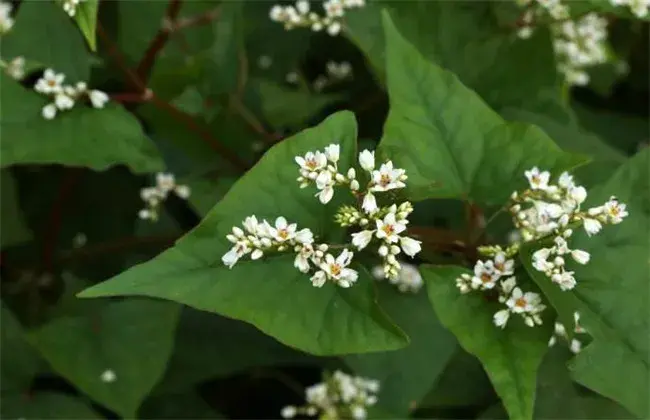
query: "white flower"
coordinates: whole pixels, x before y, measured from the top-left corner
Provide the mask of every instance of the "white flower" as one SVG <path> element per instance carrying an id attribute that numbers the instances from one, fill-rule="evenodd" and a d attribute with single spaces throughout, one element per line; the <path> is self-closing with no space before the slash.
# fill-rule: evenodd
<path id="1" fill-rule="evenodd" d="M 310 270 L 309 259 L 315 253 L 311 245 L 304 245 L 297 254 L 294 261 L 294 265 L 299 271 L 306 273 Z"/>
<path id="2" fill-rule="evenodd" d="M 348 287 L 357 280 L 358 274 L 355 270 L 347 268 L 351 261 L 354 254 L 346 249 L 344 249 L 339 256 L 335 258 L 330 254 L 325 255 L 325 261 L 321 265 L 321 270 L 326 273 L 328 277 L 334 279 L 341 287 Z"/>
<path id="3" fill-rule="evenodd" d="M 578 205 L 582 204 L 586 199 L 587 195 L 587 192 L 585 188 L 581 186 L 574 186 L 576 187 L 571 187 L 569 190 L 569 195 L 574 202 Z"/>
<path id="4" fill-rule="evenodd" d="M 601 230 L 602 226 L 602 225 L 598 220 L 590 218 L 585 218 L 584 221 L 584 228 L 589 237 L 597 233 Z"/>
<path id="5" fill-rule="evenodd" d="M 529 170 L 524 172 L 525 175 L 529 182 L 530 186 L 533 190 L 544 190 L 548 187 L 548 183 L 550 178 L 550 173 L 547 171 L 540 172 L 540 171 L 537 167 L 533 167 L 533 168 Z"/>
<path id="6" fill-rule="evenodd" d="M 56 107 L 60 110 L 64 110 L 71 109 L 74 107 L 74 100 L 69 96 L 63 93 L 58 93 L 55 97 L 55 103 Z"/>
<path id="7" fill-rule="evenodd" d="M 316 178 L 315 183 L 316 181 L 316 187 L 320 190 L 329 187 L 333 184 L 332 173 L 328 171 L 321 171 Z"/>
<path id="8" fill-rule="evenodd" d="M 241 257 L 251 251 L 246 242 L 241 241 L 236 243 L 234 247 L 229 250 L 222 258 L 223 263 L 231 269 Z"/>
<path id="9" fill-rule="evenodd" d="M 180 198 L 184 199 L 188 199 L 190 197 L 191 191 L 190 187 L 185 185 L 177 185 L 174 189 L 175 194 Z"/>
<path id="10" fill-rule="evenodd" d="M 107 101 L 108 103 L 109 98 L 107 94 L 101 91 L 97 90 L 91 90 L 88 94 L 90 100 L 93 107 L 96 108 L 103 108 L 106 103 Z"/>
<path id="11" fill-rule="evenodd" d="M 559 255 L 563 255 L 569 253 L 569 249 L 568 244 L 565 239 L 561 236 L 556 236 L 554 239 L 555 246 L 554 248 L 555 252 Z"/>
<path id="12" fill-rule="evenodd" d="M 335 163 L 339 160 L 340 152 L 340 145 L 336 144 L 329 144 L 325 149 L 325 154 L 328 160 L 334 163 Z"/>
<path id="13" fill-rule="evenodd" d="M 156 183 L 158 188 L 162 193 L 164 197 L 168 192 L 173 190 L 176 184 L 174 175 L 170 173 L 163 173 L 161 172 L 156 174 Z"/>
<path id="14" fill-rule="evenodd" d="M 342 17 L 344 14 L 344 6 L 340 0 L 329 0 L 323 3 L 323 7 L 328 17 Z"/>
<path id="15" fill-rule="evenodd" d="M 493 321 L 495 325 L 501 328 L 505 328 L 506 325 L 508 321 L 510 314 L 510 312 L 506 309 L 498 311 L 494 314 Z"/>
<path id="16" fill-rule="evenodd" d="M 62 87 L 61 85 L 65 78 L 64 74 L 59 74 L 55 73 L 52 69 L 46 69 L 44 73 L 42 78 L 37 81 L 34 87 L 35 90 L 40 93 L 47 94 L 57 93 L 61 91 Z"/>
<path id="17" fill-rule="evenodd" d="M 322 204 L 327 204 L 333 197 L 334 192 L 333 187 L 329 186 L 323 188 L 320 192 L 316 194 Z"/>
<path id="18" fill-rule="evenodd" d="M 292 224 L 288 224 L 286 219 L 281 216 L 276 219 L 275 223 L 275 227 L 270 227 L 269 231 L 271 237 L 275 240 L 279 242 L 284 242 L 288 240 L 292 239 L 296 236 L 296 232 L 297 224 L 293 223 Z"/>
<path id="19" fill-rule="evenodd" d="M 571 255 L 574 260 L 580 264 L 584 264 L 583 265 L 588 263 L 590 259 L 590 254 L 587 252 L 583 250 L 571 250 Z"/>
<path id="20" fill-rule="evenodd" d="M 613 224 L 617 224 L 621 222 L 624 218 L 628 216 L 628 212 L 626 210 L 626 205 L 620 202 L 614 197 L 613 197 L 603 205 L 604 212 L 608 217 L 608 221 Z"/>
<path id="21" fill-rule="evenodd" d="M 563 172 L 560 176 L 558 181 L 558 185 L 563 188 L 568 190 L 569 189 L 574 186 L 574 182 L 572 174 L 571 176 L 568 172 Z"/>
<path id="22" fill-rule="evenodd" d="M 310 9 L 310 5 L 308 0 L 298 0 L 296 3 L 296 8 L 299 13 L 303 15 L 304 15 L 308 14 Z"/>
<path id="23" fill-rule="evenodd" d="M 53 119 L 56 115 L 57 111 L 57 108 L 54 102 L 43 107 L 42 112 L 41 111 L 43 118 L 49 120 Z"/>
<path id="24" fill-rule="evenodd" d="M 362 204 L 362 208 L 366 213 L 371 215 L 371 214 L 375 213 L 378 209 L 378 208 L 375 197 L 371 192 L 368 192 L 364 197 Z"/>
<path id="25" fill-rule="evenodd" d="M 354 406 L 351 411 L 352 415 L 355 420 L 363 420 L 366 418 L 367 414 L 366 409 L 362 406 Z"/>
<path id="26" fill-rule="evenodd" d="M 352 244 L 357 247 L 358 250 L 362 250 L 369 244 L 372 239 L 374 232 L 373 230 L 364 230 L 357 233 L 352 234 Z"/>
<path id="27" fill-rule="evenodd" d="M 110 369 L 108 369 L 103 372 L 100 376 L 101 381 L 105 383 L 111 383 L 116 381 L 117 377 L 114 371 Z"/>
<path id="28" fill-rule="evenodd" d="M 474 288 L 488 289 L 492 289 L 495 285 L 499 277 L 499 274 L 495 273 L 493 261 L 489 260 L 485 262 L 480 260 L 476 262 L 474 269 L 474 276 L 471 281 Z"/>
<path id="29" fill-rule="evenodd" d="M 573 276 L 574 272 L 570 271 L 565 271 L 565 272 L 553 274 L 551 277 L 551 280 L 559 285 L 561 290 L 565 291 L 573 289 L 575 287 L 576 283 L 575 277 Z"/>
<path id="30" fill-rule="evenodd" d="M 493 264 L 495 272 L 501 276 L 510 275 L 514 273 L 514 261 L 511 259 L 507 261 L 505 254 L 501 252 L 498 252 L 494 259 L 494 264 Z"/>
<path id="31" fill-rule="evenodd" d="M 251 260 L 256 260 L 262 257 L 263 255 L 263 251 L 260 249 L 256 249 L 252 252 L 251 256 Z"/>
<path id="32" fill-rule="evenodd" d="M 16 80 L 22 80 L 25 75 L 25 61 L 24 57 L 20 56 L 15 58 L 9 62 L 6 68 L 6 73 L 11 77 Z M 2 24 L 2 17 L 0 17 L 0 33 L 2 32 L 1 28 Z M 0 3 L 1 5 L 5 3 Z"/>
<path id="33" fill-rule="evenodd" d="M 332 36 L 335 36 L 339 34 L 341 29 L 341 25 L 339 22 L 335 21 L 328 25 L 327 30 L 328 34 Z"/>
<path id="34" fill-rule="evenodd" d="M 403 182 L 406 178 L 405 171 L 404 169 L 394 169 L 392 161 L 389 161 L 381 165 L 380 170 L 372 172 L 372 176 L 373 186 L 369 189 L 372 191 L 386 191 L 399 188 L 403 188 L 407 185 Z"/>
<path id="35" fill-rule="evenodd" d="M 505 304 L 510 308 L 510 310 L 515 313 L 534 312 L 536 309 L 541 299 L 538 294 L 531 292 L 527 292 L 524 294 L 519 287 L 515 287 L 510 297 Z"/>
<path id="36" fill-rule="evenodd" d="M 365 171 L 370 172 L 374 171 L 375 163 L 374 151 L 364 150 L 359 155 L 359 164 Z"/>
<path id="37" fill-rule="evenodd" d="M 377 229 L 376 233 L 376 237 L 385 241 L 389 243 L 396 243 L 399 239 L 399 234 L 405 230 L 406 230 L 406 225 L 402 222 L 396 221 L 394 213 L 388 213 L 383 220 L 377 220 L 376 223 Z"/>
<path id="38" fill-rule="evenodd" d="M 419 291 L 423 285 L 423 281 L 420 273 L 416 266 L 406 263 L 401 263 L 401 268 L 397 277 L 397 281 L 395 283 L 401 292 L 412 292 L 414 293 Z M 381 269 L 383 279 L 383 269 Z"/>
<path id="39" fill-rule="evenodd" d="M 310 152 L 306 153 L 304 157 L 299 156 L 295 157 L 295 160 L 301 168 L 309 172 L 315 172 L 319 171 L 327 166 L 327 158 L 325 154 L 318 151 L 314 153 Z"/>
<path id="40" fill-rule="evenodd" d="M 413 257 L 421 251 L 421 241 L 418 241 L 409 237 L 403 237 L 405 236 L 399 238 L 401 248 L 407 256 Z"/>
<path id="41" fill-rule="evenodd" d="M 282 417 L 287 419 L 295 417 L 297 413 L 296 407 L 292 406 L 285 406 L 281 411 L 281 415 Z"/>
<path id="42" fill-rule="evenodd" d="M 295 236 L 295 240 L 300 243 L 303 244 L 307 245 L 312 244 L 314 240 L 314 236 L 312 231 L 308 228 L 304 228 L 297 232 Z"/>
<path id="43" fill-rule="evenodd" d="M 311 281 L 313 286 L 318 288 L 322 287 L 325 283 L 327 279 L 327 274 L 323 271 L 318 271 L 311 277 L 310 281 Z"/>
<path id="44" fill-rule="evenodd" d="M 582 343 L 578 340 L 577 339 L 573 339 L 570 344 L 570 349 L 572 353 L 576 354 L 580 352 L 582 347 Z"/>

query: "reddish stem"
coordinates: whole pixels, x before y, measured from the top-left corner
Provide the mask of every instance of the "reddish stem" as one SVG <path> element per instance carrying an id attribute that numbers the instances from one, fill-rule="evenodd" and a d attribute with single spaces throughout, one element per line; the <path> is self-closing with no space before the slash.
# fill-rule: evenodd
<path id="1" fill-rule="evenodd" d="M 159 53 L 164 47 L 169 39 L 171 31 L 172 31 L 181 8 L 182 4 L 181 0 L 170 0 L 165 17 L 158 32 L 151 41 L 143 57 L 137 66 L 136 74 L 146 85 L 153 66 Z"/>
<path id="2" fill-rule="evenodd" d="M 116 94 L 111 94 L 109 98 L 113 101 L 123 103 L 142 103 L 150 101 L 151 97 L 149 95 L 138 93 L 120 93 Z"/>

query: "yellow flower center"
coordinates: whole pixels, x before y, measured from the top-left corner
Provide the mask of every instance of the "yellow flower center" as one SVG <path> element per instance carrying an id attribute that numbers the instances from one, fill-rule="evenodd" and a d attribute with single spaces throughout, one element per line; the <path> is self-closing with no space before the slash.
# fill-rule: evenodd
<path id="1" fill-rule="evenodd" d="M 287 239 L 287 238 L 289 234 L 287 230 L 285 229 L 279 229 L 278 232 L 279 237 L 283 239 Z"/>
<path id="2" fill-rule="evenodd" d="M 332 275 L 332 276 L 336 276 L 340 275 L 342 269 L 341 266 L 335 263 L 334 263 L 330 265 L 330 271 Z"/>
<path id="3" fill-rule="evenodd" d="M 306 165 L 309 169 L 313 170 L 313 169 L 317 168 L 317 162 L 314 160 L 316 159 L 310 159 L 306 160 Z"/>
<path id="4" fill-rule="evenodd" d="M 382 229 L 388 236 L 392 235 L 395 231 L 394 226 L 390 224 L 385 224 L 382 228 Z"/>
<path id="5" fill-rule="evenodd" d="M 482 273 L 480 277 L 480 278 L 483 283 L 487 283 L 491 281 L 491 276 L 487 273 Z"/>
<path id="6" fill-rule="evenodd" d="M 522 308 L 526 308 L 525 307 L 527 303 L 526 301 L 522 296 L 515 301 L 515 306 Z"/>
<path id="7" fill-rule="evenodd" d="M 380 178 L 379 184 L 383 187 L 385 187 L 390 184 L 391 180 L 390 176 L 386 174 L 382 174 Z"/>

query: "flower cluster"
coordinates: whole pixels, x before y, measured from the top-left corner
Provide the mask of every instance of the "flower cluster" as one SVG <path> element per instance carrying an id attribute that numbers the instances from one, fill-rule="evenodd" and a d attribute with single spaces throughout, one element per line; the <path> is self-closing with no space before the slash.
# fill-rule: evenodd
<path id="1" fill-rule="evenodd" d="M 320 418 L 333 420 L 349 418 L 357 420 L 367 419 L 367 407 L 373 406 L 377 401 L 376 394 L 379 390 L 380 385 L 378 381 L 360 377 L 354 377 L 337 370 L 332 375 L 325 375 L 324 381 L 308 387 L 305 391 L 306 404 L 300 407 L 292 406 L 285 406 L 281 412 L 282 418 L 293 418 L 299 415 L 314 416 L 319 415 Z"/>
<path id="2" fill-rule="evenodd" d="M 156 221 L 158 218 L 158 207 L 167 197 L 170 192 L 174 192 L 179 198 L 185 199 L 189 198 L 191 192 L 189 187 L 185 185 L 180 185 L 176 184 L 174 175 L 169 173 L 158 173 L 156 176 L 156 185 L 154 186 L 141 189 L 140 196 L 147 206 L 140 210 L 138 214 L 141 219 Z"/>
<path id="3" fill-rule="evenodd" d="M 396 286 L 399 291 L 403 293 L 417 293 L 423 286 L 423 280 L 420 273 L 417 268 L 417 267 L 411 264 L 403 262 L 399 262 L 401 267 L 396 277 L 389 278 L 390 283 Z M 384 267 L 380 265 L 373 268 L 372 273 L 377 280 L 381 280 L 385 278 Z"/>
<path id="4" fill-rule="evenodd" d="M 631 11 L 636 17 L 641 18 L 645 18 L 648 14 L 648 10 L 650 7 L 650 0 L 610 0 L 610 4 L 617 6 L 625 6 L 629 7 Z"/>
<path id="5" fill-rule="evenodd" d="M 70 17 L 74 17 L 76 13 L 77 8 L 79 4 L 84 2 L 86 0 L 64 0 L 62 6 L 64 10 Z"/>
<path id="6" fill-rule="evenodd" d="M 531 187 L 520 194 L 515 192 L 511 197 L 513 203 L 510 208 L 515 225 L 519 229 L 524 241 L 536 240 L 548 236 L 554 236 L 553 246 L 539 249 L 533 254 L 533 267 L 546 275 L 563 290 L 573 289 L 577 283 L 572 272 L 565 269 L 565 258 L 568 254 L 576 262 L 583 265 L 589 262 L 590 254 L 583 250 L 571 249 L 567 241 L 573 234 L 573 228 L 582 225 L 589 237 L 601 231 L 602 224 L 619 224 L 628 214 L 625 204 L 619 202 L 615 197 L 611 197 L 605 204 L 582 211 L 581 206 L 588 194 L 585 188 L 576 184 L 572 176 L 565 172 L 560 175 L 557 184 L 550 184 L 550 172 L 542 171 L 535 167 L 525 173 Z"/>
<path id="7" fill-rule="evenodd" d="M 589 81 L 589 76 L 585 69 L 608 62 L 612 57 L 608 56 L 606 45 L 608 36 L 607 25 L 607 20 L 594 13 L 590 13 L 574 20 L 570 20 L 570 8 L 560 0 L 517 0 L 518 5 L 527 7 L 520 20 L 520 28 L 517 35 L 521 38 L 528 38 L 532 35 L 535 20 L 543 16 L 549 16 L 552 22 L 550 27 L 553 38 L 553 46 L 556 57 L 558 71 L 562 74 L 569 85 L 586 85 Z M 645 2 L 649 0 L 638 0 Z"/>
<path id="8" fill-rule="evenodd" d="M 8 63 L 0 59 L 0 67 L 2 67 L 7 75 L 15 80 L 20 81 L 25 77 L 25 60 L 23 56 L 18 56 L 8 62 Z"/>
<path id="9" fill-rule="evenodd" d="M 606 44 L 608 35 L 607 26 L 607 20 L 594 13 L 590 13 L 575 21 L 568 21 L 551 25 L 551 31 L 554 37 L 553 46 L 557 61 L 557 69 L 562 74 L 569 85 L 587 85 L 589 81 L 589 76 L 586 69 L 609 61 Z"/>
<path id="10" fill-rule="evenodd" d="M 350 63 L 346 61 L 339 63 L 332 61 L 328 61 L 326 64 L 326 75 L 320 75 L 314 80 L 313 85 L 315 91 L 321 91 L 325 88 L 352 77 L 352 67 Z"/>
<path id="11" fill-rule="evenodd" d="M 77 101 L 86 97 L 94 108 L 103 108 L 105 104 L 109 99 L 107 94 L 98 90 L 89 90 L 85 82 L 78 82 L 75 86 L 62 84 L 66 76 L 61 73 L 57 73 L 51 69 L 46 69 L 42 77 L 36 83 L 34 87 L 35 91 L 45 95 L 53 99 L 53 102 L 43 107 L 42 112 L 42 116 L 46 119 L 51 120 L 56 116 L 57 112 L 72 109 Z"/>
<path id="12" fill-rule="evenodd" d="M 327 33 L 334 36 L 340 33 L 341 29 L 341 21 L 347 9 L 357 8 L 365 6 L 365 0 L 327 0 L 323 2 L 324 16 L 311 11 L 309 0 L 297 0 L 294 6 L 288 6 L 274 5 L 270 11 L 270 18 L 274 21 L 284 24 L 285 29 L 289 30 L 296 27 L 309 27 L 312 31 L 317 32 L 321 31 L 326 28 Z"/>
<path id="13" fill-rule="evenodd" d="M 498 245 L 480 250 L 487 254 L 493 254 L 491 259 L 477 261 L 474 267 L 474 275 L 464 274 L 455 280 L 457 286 L 463 294 L 476 290 L 483 291 L 497 291 L 499 303 L 505 304 L 505 308 L 496 312 L 493 318 L 494 324 L 504 329 L 512 313 L 521 316 L 526 324 L 531 327 L 542 324 L 541 313 L 545 308 L 538 293 L 530 292 L 524 292 L 517 285 L 516 277 L 514 275 L 514 260 L 508 259 L 517 252 L 517 247 L 513 247 L 503 250 Z"/>
<path id="14" fill-rule="evenodd" d="M 7 33 L 14 25 L 14 21 L 11 14 L 13 7 L 11 3 L 0 1 L 0 35 Z"/>
<path id="15" fill-rule="evenodd" d="M 564 326 L 560 323 L 556 321 L 554 331 L 554 335 L 549 339 L 548 346 L 551 347 L 555 345 L 558 339 L 562 339 L 569 342 L 569 348 L 571 352 L 575 354 L 579 353 L 582 349 L 582 341 L 575 337 L 569 341 L 568 335 Z M 574 333 L 586 335 L 587 331 L 579 324 L 580 316 L 578 312 L 574 312 Z"/>
<path id="16" fill-rule="evenodd" d="M 340 207 L 333 218 L 341 227 L 358 227 L 365 230 L 351 234 L 351 244 L 359 250 L 367 248 L 374 239 L 377 243 L 377 252 L 382 259 L 384 276 L 395 280 L 399 275 L 401 266 L 395 257 L 402 252 L 413 258 L 420 250 L 420 242 L 404 235 L 409 215 L 413 210 L 410 201 L 379 208 L 374 194 L 405 186 L 406 175 L 404 169 L 394 169 L 391 160 L 375 170 L 374 153 L 364 149 L 359 156 L 360 165 L 368 175 L 364 192 L 353 168 L 349 168 L 345 175 L 339 172 L 340 145 L 331 143 L 322 151 L 308 152 L 303 156 L 294 157 L 301 174 L 297 179 L 302 189 L 314 184 L 318 190 L 316 196 L 323 205 L 332 201 L 335 186 L 344 186 L 362 203 L 359 208 L 346 205 Z M 358 273 L 349 267 L 354 255 L 345 245 L 314 244 L 314 234 L 308 229 L 297 230 L 296 224 L 288 224 L 284 217 L 277 217 L 274 228 L 266 221 L 259 222 L 254 215 L 244 220 L 244 229 L 233 227 L 233 233 L 226 238 L 235 245 L 221 258 L 224 264 L 231 267 L 243 256 L 251 252 L 251 259 L 258 259 L 270 250 L 280 252 L 290 250 L 296 253 L 294 265 L 300 272 L 307 273 L 314 270 L 311 281 L 315 287 L 322 287 L 328 280 L 342 287 L 350 287 L 357 279 Z M 333 248 L 343 249 L 337 257 L 326 252 Z"/>

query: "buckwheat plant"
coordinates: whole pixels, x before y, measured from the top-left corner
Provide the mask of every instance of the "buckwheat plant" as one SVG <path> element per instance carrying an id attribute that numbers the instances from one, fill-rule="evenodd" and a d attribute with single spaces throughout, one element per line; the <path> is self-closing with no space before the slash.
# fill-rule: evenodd
<path id="1" fill-rule="evenodd" d="M 159 207 L 166 199 L 171 192 L 175 193 L 179 198 L 188 199 L 190 195 L 191 191 L 189 187 L 185 185 L 180 185 L 176 184 L 174 175 L 170 173 L 158 173 L 156 176 L 156 185 L 141 189 L 140 194 L 142 199 L 146 204 L 145 208 L 141 209 L 138 214 L 140 219 L 154 221 L 158 220 L 158 211 Z"/>
<path id="2" fill-rule="evenodd" d="M 586 265 L 590 259 L 590 254 L 586 251 L 578 249 L 571 249 L 568 242 L 573 234 L 575 228 L 583 227 L 589 237 L 596 234 L 601 230 L 603 224 L 618 224 L 628 215 L 625 204 L 612 197 L 603 205 L 584 210 L 580 209 L 587 196 L 586 188 L 576 184 L 572 176 L 566 172 L 562 173 L 555 184 L 550 183 L 550 173 L 536 167 L 524 172 L 530 187 L 522 192 L 513 192 L 508 207 L 520 237 L 523 242 L 545 239 L 553 242 L 552 246 L 540 248 L 533 255 L 532 267 L 548 276 L 563 291 L 574 289 L 577 283 L 573 271 L 567 270 L 565 257 L 570 256 L 575 263 Z M 519 243 L 515 243 L 504 249 L 498 245 L 479 247 L 479 253 L 491 259 L 477 261 L 473 276 L 465 274 L 457 279 L 456 283 L 461 292 L 497 290 L 499 302 L 506 304 L 504 308 L 494 315 L 494 324 L 504 329 L 512 313 L 523 317 L 525 324 L 531 327 L 543 323 L 540 314 L 545 308 L 538 293 L 530 292 L 523 292 L 517 285 L 512 257 L 518 252 Z"/>
<path id="3" fill-rule="evenodd" d="M 401 293 L 417 293 L 423 286 L 423 280 L 421 275 L 416 266 L 400 261 L 401 267 L 397 276 L 389 279 L 389 282 L 395 286 Z M 375 266 L 372 271 L 373 276 L 378 280 L 381 280 L 385 279 L 384 266 Z"/>
<path id="4" fill-rule="evenodd" d="M 20 56 L 15 58 L 8 62 L 3 61 L 5 60 L 0 59 L 0 68 L 4 69 L 4 70 L 7 75 L 15 80 L 20 81 L 24 78 L 25 74 L 25 61 L 24 57 Z"/>
<path id="5" fill-rule="evenodd" d="M 341 30 L 341 22 L 347 9 L 358 8 L 365 6 L 365 0 L 329 0 L 322 2 L 322 7 L 325 14 L 324 16 L 312 11 L 309 0 L 297 0 L 294 6 L 288 6 L 274 5 L 270 11 L 270 18 L 274 21 L 284 24 L 284 28 L 288 30 L 298 27 L 309 27 L 313 32 L 318 32 L 324 29 L 332 36 L 338 35 Z"/>
<path id="6" fill-rule="evenodd" d="M 383 207 L 378 207 L 375 195 L 395 189 L 404 188 L 407 177 L 403 169 L 394 168 L 391 161 L 385 162 L 376 170 L 374 153 L 366 149 L 359 154 L 359 163 L 365 174 L 365 186 L 362 190 L 354 168 L 349 168 L 345 175 L 339 172 L 338 166 L 340 146 L 332 143 L 322 151 L 310 152 L 294 158 L 300 169 L 298 180 L 300 188 L 315 186 L 318 191 L 315 195 L 322 204 L 327 204 L 333 199 L 335 188 L 346 188 L 357 200 L 357 206 L 343 205 L 335 212 L 334 219 L 341 227 L 363 229 L 351 235 L 351 244 L 336 245 L 316 244 L 312 230 L 307 228 L 299 229 L 295 223 L 290 223 L 283 217 L 278 217 L 273 226 L 266 220 L 259 221 L 255 216 L 246 217 L 242 229 L 236 226 L 226 238 L 235 245 L 221 258 L 224 264 L 232 268 L 241 257 L 250 254 L 252 261 L 261 258 L 265 253 L 292 251 L 296 254 L 294 266 L 303 273 L 314 272 L 310 280 L 315 287 L 321 287 L 329 280 L 346 289 L 356 282 L 359 273 L 348 267 L 355 253 L 347 249 L 350 245 L 360 251 L 373 244 L 376 252 L 381 257 L 384 276 L 390 279 L 398 278 L 401 266 L 395 257 L 402 252 L 413 258 L 421 249 L 420 242 L 402 234 L 406 229 L 409 214 L 413 211 L 410 201 Z M 343 249 L 337 257 L 327 252 L 334 248 Z"/>
<path id="7" fill-rule="evenodd" d="M 312 417 L 316 416 L 324 420 L 349 419 L 362 420 L 367 418 L 367 408 L 376 404 L 377 400 L 376 394 L 379 390 L 380 385 L 378 381 L 361 377 L 354 377 L 336 370 L 332 375 L 325 374 L 323 382 L 308 387 L 305 391 L 306 404 L 302 406 L 285 406 L 281 412 L 283 418 L 293 418 L 299 415 Z"/>
<path id="8" fill-rule="evenodd" d="M 70 17 L 74 17 L 76 13 L 77 7 L 82 3 L 86 1 L 84 0 L 64 0 L 62 6 L 64 10 Z"/>
<path id="9" fill-rule="evenodd" d="M 58 111 L 63 111 L 71 109 L 81 100 L 88 100 L 93 107 L 99 109 L 104 107 L 109 98 L 107 94 L 99 90 L 89 90 L 85 82 L 79 82 L 75 85 L 63 85 L 66 76 L 62 73 L 57 73 L 51 69 L 46 69 L 42 77 L 38 80 L 34 86 L 34 90 L 52 99 L 53 102 L 43 107 L 42 111 L 42 115 L 45 119 L 50 120 L 56 117 Z"/>

